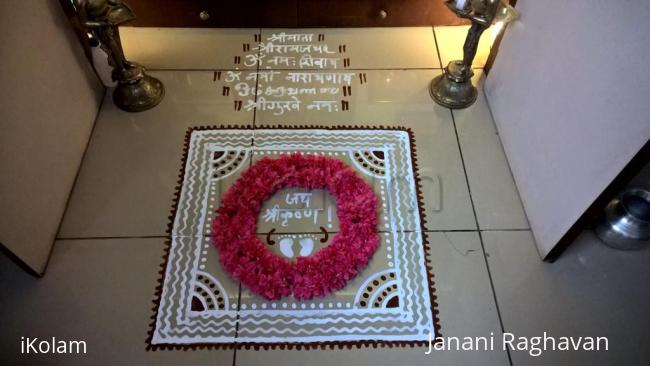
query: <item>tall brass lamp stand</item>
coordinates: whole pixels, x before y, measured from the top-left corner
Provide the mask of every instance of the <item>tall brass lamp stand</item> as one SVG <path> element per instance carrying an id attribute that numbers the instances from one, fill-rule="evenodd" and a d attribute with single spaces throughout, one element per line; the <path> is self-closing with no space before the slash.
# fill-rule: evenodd
<path id="1" fill-rule="evenodd" d="M 161 81 L 146 74 L 144 67 L 136 63 L 126 60 L 119 35 L 119 26 L 136 18 L 133 11 L 125 4 L 118 0 L 78 0 L 76 5 L 82 25 L 100 42 L 102 48 L 109 56 L 109 64 L 113 66 L 112 77 L 118 83 L 113 92 L 113 100 L 118 107 L 129 112 L 139 112 L 155 107 L 164 97 L 164 87 Z"/>
<path id="2" fill-rule="evenodd" d="M 433 79 L 430 85 L 430 93 L 435 102 L 443 106 L 454 109 L 466 108 L 474 103 L 477 97 L 477 89 L 472 83 L 471 79 L 474 74 L 471 66 L 477 51 L 480 38 L 483 33 L 494 21 L 498 10 L 506 6 L 498 0 L 446 0 L 446 5 L 460 17 L 469 19 L 471 23 L 463 48 L 463 59 L 450 62 L 444 70 L 443 74 Z"/>

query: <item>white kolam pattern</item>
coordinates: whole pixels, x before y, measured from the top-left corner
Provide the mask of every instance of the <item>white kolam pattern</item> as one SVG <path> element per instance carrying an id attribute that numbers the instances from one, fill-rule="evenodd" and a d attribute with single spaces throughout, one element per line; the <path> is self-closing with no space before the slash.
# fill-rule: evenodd
<path id="1" fill-rule="evenodd" d="M 430 297 L 423 241 L 409 135 L 406 131 L 388 130 L 267 129 L 238 130 L 193 130 L 189 139 L 182 186 L 179 193 L 176 213 L 171 231 L 171 241 L 151 344 L 270 343 L 297 343 L 375 341 L 427 341 L 430 333 L 434 331 L 434 318 Z M 222 270 L 206 266 L 204 261 L 206 228 L 210 227 L 212 217 L 209 202 L 212 184 L 248 166 L 242 162 L 226 174 L 216 177 L 214 173 L 215 151 L 234 151 L 234 156 L 273 155 L 296 152 L 326 155 L 341 159 L 363 176 L 380 181 L 381 196 L 379 230 L 383 245 L 387 246 L 386 268 L 361 271 L 362 281 L 346 303 L 319 302 L 315 301 L 299 306 L 280 301 L 268 302 L 260 298 L 250 304 L 237 306 L 237 294 L 229 293 L 221 281 Z M 226 298 L 228 306 L 199 312 L 190 310 L 198 273 L 204 274 Z M 399 299 L 399 306 L 387 307 L 385 297 L 380 303 L 375 292 L 369 298 L 382 306 L 359 306 L 359 300 L 369 282 L 389 273 L 393 277 L 385 284 L 379 285 L 380 290 L 390 289 Z M 382 168 L 364 157 L 365 168 L 354 156 L 367 151 L 383 153 Z"/>

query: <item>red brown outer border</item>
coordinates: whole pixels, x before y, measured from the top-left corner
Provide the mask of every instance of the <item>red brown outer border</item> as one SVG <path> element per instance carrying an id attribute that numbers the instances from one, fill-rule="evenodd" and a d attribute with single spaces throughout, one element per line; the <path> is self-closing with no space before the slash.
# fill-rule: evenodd
<path id="1" fill-rule="evenodd" d="M 419 175 L 414 133 L 410 128 L 399 126 L 383 126 L 335 125 L 331 126 L 317 125 L 262 125 L 258 126 L 244 125 L 222 125 L 218 126 L 197 126 L 188 128 L 185 134 L 182 154 L 181 165 L 175 189 L 166 233 L 168 237 L 166 241 L 157 283 L 154 295 L 151 320 L 146 341 L 146 351 L 169 350 L 226 349 L 267 350 L 275 349 L 288 350 L 331 349 L 349 349 L 367 347 L 406 347 L 427 346 L 429 341 L 386 341 L 380 340 L 334 341 L 298 343 L 294 342 L 274 342 L 270 343 L 238 342 L 235 334 L 235 342 L 221 343 L 165 344 L 152 344 L 152 340 L 159 309 L 160 301 L 171 245 L 172 230 L 184 177 L 186 163 L 192 132 L 210 130 L 265 130 L 274 129 L 297 130 L 360 130 L 395 131 L 407 132 L 409 139 L 409 145 L 419 213 L 420 217 L 420 230 L 422 237 L 433 324 L 435 331 L 435 343 L 441 340 L 440 323 L 434 276 L 431 261 L 431 248 L 426 229 L 426 214 L 424 208 L 424 199 L 421 187 L 421 180 Z"/>

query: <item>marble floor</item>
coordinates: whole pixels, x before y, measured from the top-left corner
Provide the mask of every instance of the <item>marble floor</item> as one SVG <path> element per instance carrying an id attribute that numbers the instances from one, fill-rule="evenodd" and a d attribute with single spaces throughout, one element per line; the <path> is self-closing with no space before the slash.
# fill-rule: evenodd
<path id="1" fill-rule="evenodd" d="M 127 364 L 264 365 L 551 365 L 650 365 L 650 290 L 650 251 L 618 252 L 603 246 L 591 232 L 586 232 L 553 264 L 541 262 L 483 92 L 474 106 L 454 112 L 432 103 L 427 86 L 447 62 L 458 57 L 466 27 L 415 28 L 319 29 L 295 30 L 267 29 L 122 29 L 123 42 L 128 57 L 143 64 L 166 85 L 166 98 L 155 109 L 131 115 L 115 108 L 108 92 L 101 109 L 44 278 L 36 279 L 22 271 L 5 257 L 0 255 L 0 364 L 17 365 Z M 445 337 L 501 337 L 504 332 L 522 336 L 603 336 L 609 338 L 609 350 L 596 352 L 545 352 L 535 358 L 525 351 L 496 349 L 489 351 L 436 351 L 426 355 L 426 348 L 383 348 L 331 350 L 293 350 L 211 349 L 148 352 L 145 347 L 171 206 L 187 127 L 209 125 L 252 126 L 401 126 L 413 129 L 418 153 L 433 270 L 435 274 L 441 331 Z M 21 336 L 87 341 L 87 355 L 20 355 Z M 308 52 L 258 47 L 259 42 L 291 33 L 312 34 L 319 47 Z M 300 95 L 300 108 L 288 110 L 266 103 L 299 88 L 316 89 L 318 94 Z M 312 75 L 334 72 L 354 74 L 348 88 L 322 88 Z M 480 89 L 485 79 L 482 67 L 489 52 L 489 41 L 479 48 L 474 79 Z M 290 80 L 307 72 L 311 82 Z"/>

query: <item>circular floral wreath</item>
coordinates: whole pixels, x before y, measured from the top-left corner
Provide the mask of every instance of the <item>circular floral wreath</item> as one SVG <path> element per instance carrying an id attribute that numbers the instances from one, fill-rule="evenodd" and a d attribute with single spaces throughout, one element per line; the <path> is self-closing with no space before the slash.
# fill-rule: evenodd
<path id="1" fill-rule="evenodd" d="M 263 158 L 250 167 L 225 193 L 213 224 L 212 239 L 219 252 L 219 258 L 225 269 L 230 275 L 245 285 L 253 292 L 269 300 L 275 300 L 291 294 L 298 300 L 306 300 L 324 296 L 343 287 L 361 268 L 365 267 L 378 246 L 379 239 L 376 230 L 376 213 L 378 201 L 371 187 L 342 162 L 334 158 L 296 154 L 284 155 L 277 159 Z M 287 187 L 299 187 L 309 189 L 326 189 L 335 198 L 340 229 L 328 246 L 309 257 L 300 257 L 294 262 L 273 254 L 256 235 L 256 224 L 263 202 L 280 189 Z"/>

